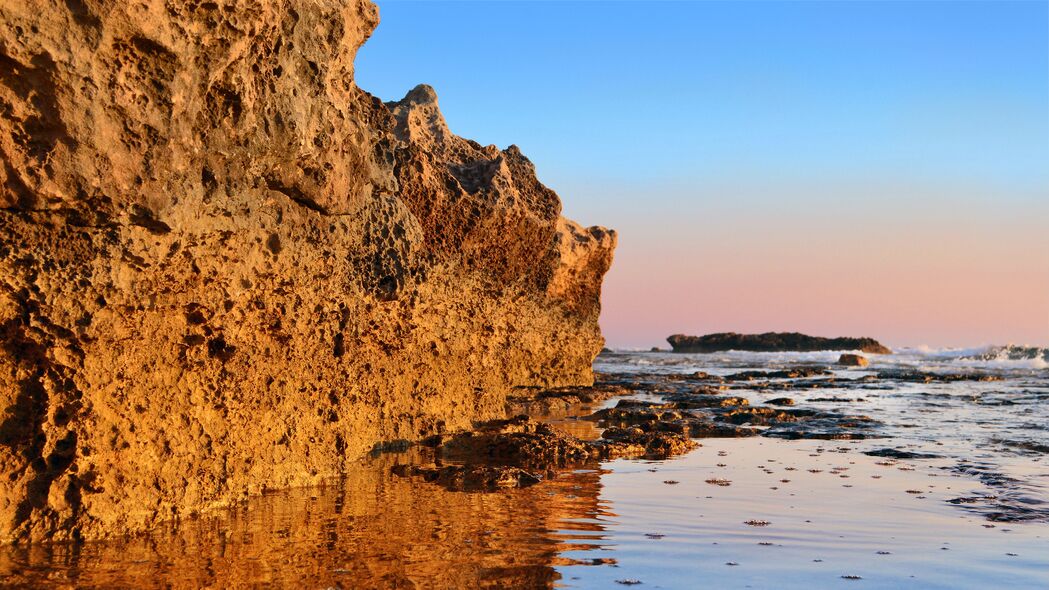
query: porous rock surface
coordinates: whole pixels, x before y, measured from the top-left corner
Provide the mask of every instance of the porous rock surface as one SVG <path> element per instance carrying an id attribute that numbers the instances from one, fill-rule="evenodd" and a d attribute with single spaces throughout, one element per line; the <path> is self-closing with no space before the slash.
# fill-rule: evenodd
<path id="1" fill-rule="evenodd" d="M 584 228 L 561 217 L 559 197 L 537 180 L 532 165 L 515 146 L 502 150 L 457 137 L 447 129 L 431 88 L 418 86 L 401 101 L 385 105 L 353 83 L 353 56 L 378 23 L 377 8 L 368 0 L 221 0 L 215 1 L 45 0 L 0 4 L 0 541 L 89 538 L 134 531 L 274 488 L 316 483 L 382 440 L 419 438 L 503 415 L 506 393 L 514 386 L 554 387 L 592 383 L 591 362 L 603 344 L 597 324 L 601 278 L 611 263 L 616 234 L 600 227 Z"/>

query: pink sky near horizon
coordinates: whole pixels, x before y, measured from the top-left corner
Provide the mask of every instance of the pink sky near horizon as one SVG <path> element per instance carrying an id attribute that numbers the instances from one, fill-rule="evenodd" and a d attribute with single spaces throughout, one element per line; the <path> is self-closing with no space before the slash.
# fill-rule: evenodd
<path id="1" fill-rule="evenodd" d="M 607 219 L 584 219 L 619 229 L 619 247 L 603 288 L 601 325 L 609 347 L 666 347 L 665 337 L 674 333 L 796 331 L 823 336 L 871 336 L 891 346 L 961 347 L 1008 343 L 1049 346 L 1049 199 L 1009 200 L 1005 205 L 991 195 L 953 193 L 949 198 L 916 191 L 913 187 L 805 190 L 805 199 L 798 199 L 792 190 L 751 188 L 735 192 L 731 189 L 667 189 L 681 194 L 675 199 L 662 192 L 659 201 L 611 199 Z"/>

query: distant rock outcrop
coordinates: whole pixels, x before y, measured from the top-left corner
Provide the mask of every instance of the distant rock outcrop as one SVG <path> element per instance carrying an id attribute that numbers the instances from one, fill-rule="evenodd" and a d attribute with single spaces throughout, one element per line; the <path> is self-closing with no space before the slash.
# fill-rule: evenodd
<path id="1" fill-rule="evenodd" d="M 717 333 L 701 336 L 673 335 L 667 338 L 674 352 L 693 353 L 705 353 L 732 350 L 766 352 L 795 351 L 807 352 L 818 351 L 858 350 L 864 352 L 878 354 L 891 354 L 891 350 L 871 338 L 849 338 L 845 337 L 833 338 L 816 337 L 798 333 L 770 333 L 756 334 Z"/>
<path id="2" fill-rule="evenodd" d="M 143 528 L 275 488 L 318 483 L 381 441 L 422 437 L 502 416 L 510 387 L 591 384 L 591 363 L 604 344 L 597 324 L 601 279 L 611 262 L 616 233 L 599 227 L 584 228 L 560 216 L 560 198 L 537 179 L 532 163 L 514 146 L 502 150 L 457 137 L 447 129 L 432 88 L 420 85 L 400 101 L 386 105 L 354 84 L 353 56 L 378 23 L 378 9 L 368 0 L 270 0 L 214 2 L 50 1 L 0 4 L 0 541 L 94 538 Z"/>

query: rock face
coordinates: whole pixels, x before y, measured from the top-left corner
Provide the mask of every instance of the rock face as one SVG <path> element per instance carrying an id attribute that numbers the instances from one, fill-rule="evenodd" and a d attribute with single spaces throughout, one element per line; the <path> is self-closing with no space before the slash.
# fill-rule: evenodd
<path id="1" fill-rule="evenodd" d="M 840 355 L 837 363 L 844 366 L 865 367 L 869 365 L 868 359 L 858 354 L 853 354 L 848 353 Z"/>
<path id="2" fill-rule="evenodd" d="M 502 416 L 509 387 L 590 384 L 592 360 L 604 344 L 597 324 L 601 278 L 611 263 L 615 232 L 562 219 L 558 196 L 537 180 L 532 165 L 514 145 L 504 151 L 457 137 L 447 129 L 431 88 L 418 86 L 401 101 L 385 105 L 354 85 L 353 56 L 378 23 L 377 8 L 367 0 L 271 0 L 216 2 L 47 1 L 0 3 L 0 541 L 99 537 L 139 529 L 273 488 L 316 483 L 382 440 L 417 438 Z"/>
<path id="3" fill-rule="evenodd" d="M 698 337 L 679 334 L 673 335 L 667 338 L 674 352 L 701 353 L 732 350 L 765 352 L 792 351 L 810 352 L 815 351 L 853 350 L 877 354 L 891 354 L 891 350 L 871 338 L 849 338 L 845 337 L 833 338 L 816 337 L 798 333 L 772 333 L 754 334 L 716 333 Z"/>

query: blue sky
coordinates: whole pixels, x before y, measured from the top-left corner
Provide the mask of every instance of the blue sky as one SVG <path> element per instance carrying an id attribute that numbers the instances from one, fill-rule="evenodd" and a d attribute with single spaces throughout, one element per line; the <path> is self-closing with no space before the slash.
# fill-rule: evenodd
<path id="1" fill-rule="evenodd" d="M 517 144 L 535 162 L 541 180 L 561 194 L 567 214 L 583 222 L 614 226 L 623 234 L 620 252 L 627 261 L 649 255 L 651 238 L 670 227 L 680 232 L 715 219 L 738 225 L 759 211 L 775 210 L 785 221 L 822 216 L 829 231 L 842 226 L 826 209 L 827 202 L 852 202 L 869 214 L 928 215 L 928 227 L 913 228 L 925 235 L 949 229 L 936 225 L 937 210 L 993 211 L 1002 236 L 1022 234 L 1024 247 L 1042 244 L 1029 226 L 1032 217 L 1049 223 L 1049 2 L 888 1 L 509 2 L 379 1 L 382 23 L 357 58 L 357 84 L 387 101 L 398 98 L 420 81 L 434 86 L 453 132 L 486 144 Z M 929 342 L 1007 338 L 1049 341 L 1049 292 L 1038 300 L 1039 285 L 1023 287 L 1032 328 L 991 335 L 982 324 L 936 339 L 937 326 L 928 326 Z M 612 331 L 618 343 L 644 345 L 656 335 Z M 1049 253 L 1027 253 L 1032 271 L 1049 273 Z M 677 272 L 702 272 L 704 267 L 683 262 Z M 617 321 L 606 308 L 604 324 Z M 698 317 L 696 329 L 711 324 Z M 983 231 L 981 240 L 1000 239 Z M 620 283 L 640 277 L 623 274 Z"/>

